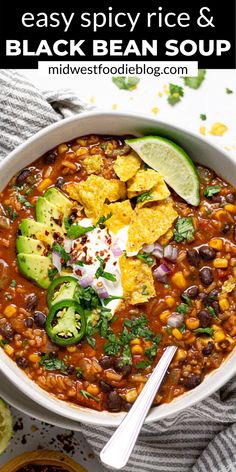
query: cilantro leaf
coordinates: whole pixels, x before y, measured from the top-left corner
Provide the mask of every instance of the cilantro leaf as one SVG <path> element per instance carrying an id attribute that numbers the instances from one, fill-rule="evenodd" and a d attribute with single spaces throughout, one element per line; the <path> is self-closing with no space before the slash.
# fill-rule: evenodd
<path id="1" fill-rule="evenodd" d="M 112 333 L 108 335 L 108 343 L 104 345 L 104 350 L 106 354 L 116 356 L 120 351 L 120 343 L 118 339 L 114 333 Z"/>
<path id="2" fill-rule="evenodd" d="M 145 354 L 151 362 L 153 360 L 157 353 L 158 346 L 162 339 L 162 334 L 157 334 L 153 340 L 153 343 L 151 347 L 147 349 L 146 348 Z"/>
<path id="3" fill-rule="evenodd" d="M 185 300 L 188 306 L 192 306 L 192 301 L 190 297 L 185 293 L 184 292 L 181 296 L 183 300 L 184 299 Z"/>
<path id="4" fill-rule="evenodd" d="M 110 296 L 107 298 L 103 299 L 103 303 L 106 307 L 112 300 L 120 299 L 122 299 L 125 297 L 121 296 Z"/>
<path id="5" fill-rule="evenodd" d="M 44 366 L 46 370 L 50 371 L 54 371 L 58 370 L 59 371 L 63 374 L 67 374 L 68 372 L 68 367 L 64 362 L 64 361 L 56 357 L 51 354 L 46 354 L 41 358 L 40 365 Z"/>
<path id="6" fill-rule="evenodd" d="M 209 327 L 205 328 L 198 328 L 193 331 L 197 334 L 206 334 L 210 336 L 212 336 L 213 332 L 213 329 Z"/>
<path id="7" fill-rule="evenodd" d="M 80 390 L 80 394 L 85 398 L 87 399 L 90 398 L 99 403 L 101 402 L 101 399 L 91 394 L 85 390 L 81 389 L 83 390 Z"/>
<path id="8" fill-rule="evenodd" d="M 18 200 L 24 207 L 28 208 L 32 208 L 35 206 L 29 202 L 24 195 L 23 195 L 18 192 L 16 194 Z"/>
<path id="9" fill-rule="evenodd" d="M 48 269 L 48 277 L 51 282 L 58 273 L 58 271 L 56 267 L 52 267 L 54 268 Z"/>
<path id="10" fill-rule="evenodd" d="M 204 196 L 208 197 L 206 198 L 211 198 L 216 194 L 218 194 L 221 190 L 221 186 L 217 185 L 213 186 L 207 186 L 204 191 Z"/>
<path id="11" fill-rule="evenodd" d="M 17 281 L 13 279 L 10 283 L 9 286 L 11 288 L 15 288 L 17 284 L 16 282 Z"/>
<path id="12" fill-rule="evenodd" d="M 175 310 L 177 313 L 186 314 L 189 312 L 189 308 L 186 304 L 182 303 L 180 303 L 176 308 L 176 310 Z"/>
<path id="13" fill-rule="evenodd" d="M 99 262 L 100 262 L 100 266 L 98 268 L 95 273 L 95 277 L 97 278 L 102 277 L 113 282 L 117 281 L 116 280 L 116 276 L 114 274 L 104 271 L 105 263 L 105 262 L 98 254 L 96 257 Z"/>
<path id="14" fill-rule="evenodd" d="M 82 307 L 82 308 L 90 311 L 97 308 L 99 306 L 101 306 L 101 303 L 97 293 L 94 288 L 89 286 L 85 288 L 81 286 L 78 286 L 78 291 L 77 289 L 76 297 L 78 302 Z"/>
<path id="15" fill-rule="evenodd" d="M 138 203 L 150 200 L 153 198 L 150 194 L 150 191 L 146 191 L 148 192 L 145 192 L 136 197 L 136 203 Z"/>
<path id="16" fill-rule="evenodd" d="M 212 306 L 207 305 L 207 307 L 206 307 L 213 319 L 217 320 L 220 318 L 218 318 L 214 309 Z"/>
<path id="17" fill-rule="evenodd" d="M 17 219 L 18 215 L 16 211 L 15 210 L 14 211 L 12 207 L 8 206 L 4 206 L 4 208 L 6 212 L 7 217 L 12 221 L 15 221 Z"/>
<path id="18" fill-rule="evenodd" d="M 76 223 L 77 224 L 68 225 L 68 222 L 66 227 L 67 233 L 67 237 L 71 239 L 77 239 L 82 236 L 88 232 L 92 231 L 94 228 L 94 226 L 84 227 Z"/>
<path id="19" fill-rule="evenodd" d="M 206 71 L 205 69 L 199 69 L 198 71 L 198 75 L 195 77 L 190 77 L 192 76 L 186 77 L 184 77 L 184 79 L 185 85 L 193 89 L 198 89 L 201 85 L 204 79 L 205 79 Z"/>
<path id="20" fill-rule="evenodd" d="M 76 367 L 75 370 L 76 376 L 77 378 L 81 378 L 83 374 L 82 368 L 81 370 L 79 367 Z"/>
<path id="21" fill-rule="evenodd" d="M 65 264 L 69 261 L 70 257 L 70 256 L 65 250 L 63 246 L 62 246 L 58 243 L 54 242 L 52 247 L 53 251 L 56 251 L 60 256 L 63 261 L 64 265 Z"/>
<path id="22" fill-rule="evenodd" d="M 97 224 L 95 225 L 100 227 L 100 229 L 104 229 L 105 228 L 105 224 L 104 223 L 112 217 L 112 213 L 111 212 L 106 216 L 104 216 L 104 215 L 100 217 L 96 223 Z"/>
<path id="23" fill-rule="evenodd" d="M 112 77 L 112 81 L 119 89 L 126 90 L 131 90 L 135 89 L 140 81 L 141 80 L 137 77 L 135 76 L 118 76 L 116 77 Z"/>
<path id="24" fill-rule="evenodd" d="M 174 105 L 179 102 L 184 95 L 184 91 L 182 87 L 174 84 L 169 84 L 169 91 L 170 93 L 167 100 L 169 104 L 173 106 Z"/>
<path id="25" fill-rule="evenodd" d="M 234 93 L 233 90 L 232 90 L 228 88 L 226 88 L 226 93 L 229 94 L 233 94 Z"/>
<path id="26" fill-rule="evenodd" d="M 150 362 L 148 361 L 141 361 L 137 363 L 136 362 L 135 367 L 136 369 L 140 369 L 143 370 L 150 366 Z"/>
<path id="27" fill-rule="evenodd" d="M 178 219 L 175 225 L 174 232 L 174 240 L 177 242 L 181 242 L 185 240 L 189 242 L 193 240 L 195 231 L 193 223 L 192 217 L 188 217 L 184 218 L 178 218 Z"/>
<path id="28" fill-rule="evenodd" d="M 131 350 L 128 344 L 124 347 L 121 359 L 119 363 L 119 367 L 122 367 L 124 365 L 132 365 L 132 357 Z"/>
<path id="29" fill-rule="evenodd" d="M 207 117 L 206 114 L 200 114 L 200 118 L 202 121 L 206 121 Z"/>
<path id="30" fill-rule="evenodd" d="M 137 257 L 139 259 L 143 262 L 147 264 L 148 266 L 152 266 L 155 262 L 155 258 L 148 253 L 144 252 L 145 253 L 138 254 Z"/>

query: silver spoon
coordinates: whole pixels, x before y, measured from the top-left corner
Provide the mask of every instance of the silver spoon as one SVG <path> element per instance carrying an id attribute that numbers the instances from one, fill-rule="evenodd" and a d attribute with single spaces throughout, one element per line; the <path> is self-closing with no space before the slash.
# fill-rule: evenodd
<path id="1" fill-rule="evenodd" d="M 101 452 L 100 457 L 101 461 L 107 466 L 118 470 L 123 468 L 127 463 L 134 447 L 138 436 L 156 394 L 160 386 L 171 361 L 177 349 L 175 346 L 168 346 L 165 350 L 161 358 L 158 363 L 134 404 Z"/>

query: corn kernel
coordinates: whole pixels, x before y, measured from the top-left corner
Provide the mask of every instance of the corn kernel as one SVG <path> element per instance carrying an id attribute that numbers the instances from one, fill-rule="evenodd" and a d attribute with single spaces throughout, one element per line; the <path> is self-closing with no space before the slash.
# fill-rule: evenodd
<path id="1" fill-rule="evenodd" d="M 228 260 L 221 258 L 216 258 L 213 262 L 213 266 L 218 269 L 225 268 L 229 267 L 228 266 Z"/>
<path id="2" fill-rule="evenodd" d="M 220 330 L 222 328 L 218 325 L 214 324 L 211 326 L 214 331 Z"/>
<path id="3" fill-rule="evenodd" d="M 48 178 L 47 178 L 43 180 L 39 183 L 39 184 L 37 188 L 38 190 L 38 191 L 42 192 L 47 189 L 51 184 L 52 186 L 52 180 Z"/>
<path id="4" fill-rule="evenodd" d="M 138 338 L 136 338 L 130 341 L 131 346 L 132 345 L 141 345 L 141 340 Z"/>
<path id="5" fill-rule="evenodd" d="M 12 356 L 14 354 L 14 350 L 12 346 L 8 345 L 5 345 L 4 348 L 4 350 L 6 353 L 7 354 L 10 356 Z"/>
<path id="6" fill-rule="evenodd" d="M 199 130 L 200 134 L 202 134 L 204 137 L 206 134 L 206 126 L 200 126 Z"/>
<path id="7" fill-rule="evenodd" d="M 145 384 L 144 383 L 140 383 L 139 387 L 137 389 L 137 393 L 140 394 Z"/>
<path id="8" fill-rule="evenodd" d="M 79 139 L 76 139 L 76 142 L 81 146 L 86 146 L 87 143 L 85 139 L 81 138 L 77 138 Z"/>
<path id="9" fill-rule="evenodd" d="M 76 156 L 79 157 L 88 153 L 87 148 L 81 148 L 76 151 Z"/>
<path id="10" fill-rule="evenodd" d="M 231 258 L 230 262 L 230 266 L 235 267 L 236 265 L 236 258 Z"/>
<path id="11" fill-rule="evenodd" d="M 175 299 L 171 296 L 167 296 L 165 299 L 165 301 L 168 307 L 171 308 L 175 305 Z"/>
<path id="12" fill-rule="evenodd" d="M 61 154 L 65 153 L 68 149 L 68 146 L 65 144 L 60 144 L 57 149 L 58 149 L 58 153 Z"/>
<path id="13" fill-rule="evenodd" d="M 73 353 L 77 351 L 77 347 L 75 346 L 68 346 L 67 349 L 68 352 Z"/>
<path id="14" fill-rule="evenodd" d="M 15 314 L 17 310 L 15 306 L 13 305 L 9 305 L 5 308 L 4 313 L 4 315 L 8 318 L 10 318 Z"/>
<path id="15" fill-rule="evenodd" d="M 181 340 L 183 336 L 181 332 L 180 333 L 179 329 L 175 328 L 172 330 L 172 334 L 176 339 Z"/>
<path id="16" fill-rule="evenodd" d="M 175 355 L 174 360 L 174 361 L 178 361 L 186 358 L 187 354 L 187 351 L 181 348 L 178 348 L 178 349 Z"/>
<path id="17" fill-rule="evenodd" d="M 160 319 L 164 324 L 167 320 L 168 316 L 170 316 L 170 311 L 168 310 L 165 311 L 160 314 Z"/>
<path id="18" fill-rule="evenodd" d="M 172 277 L 172 282 L 180 289 L 185 289 L 186 287 L 186 281 L 184 276 L 182 272 L 180 271 L 178 272 L 176 272 Z"/>
<path id="19" fill-rule="evenodd" d="M 142 346 L 138 345 L 135 345 L 131 347 L 131 350 L 132 354 L 142 355 L 143 354 L 143 350 Z"/>
<path id="20" fill-rule="evenodd" d="M 224 124 L 220 122 L 217 122 L 213 124 L 210 130 L 210 134 L 217 136 L 222 136 L 228 129 L 228 127 Z"/>
<path id="21" fill-rule="evenodd" d="M 226 213 L 225 211 L 221 209 L 222 210 L 218 210 L 215 214 L 216 218 L 219 220 L 223 220 L 225 218 L 226 214 Z"/>
<path id="22" fill-rule="evenodd" d="M 215 238 L 211 240 L 210 239 L 209 246 L 210 246 L 216 250 L 219 251 L 221 251 L 223 246 L 223 241 L 221 239 L 217 239 Z"/>
<path id="23" fill-rule="evenodd" d="M 222 311 L 225 311 L 229 309 L 229 302 L 227 298 L 223 298 L 219 300 L 219 305 Z"/>
<path id="24" fill-rule="evenodd" d="M 217 342 L 218 342 L 222 341 L 226 339 L 226 337 L 223 331 L 221 330 L 217 330 L 219 331 L 216 331 L 213 335 L 214 340 Z"/>
<path id="25" fill-rule="evenodd" d="M 138 394 L 136 389 L 131 389 L 133 390 L 129 390 L 126 394 L 126 401 L 129 403 L 134 403 L 137 398 Z"/>
<path id="26" fill-rule="evenodd" d="M 186 323 L 187 328 L 191 330 L 197 329 L 199 327 L 200 323 L 198 319 L 193 317 L 191 317 L 187 319 L 185 323 Z"/>
<path id="27" fill-rule="evenodd" d="M 229 213 L 236 214 L 236 205 L 232 204 L 226 204 L 224 207 L 224 209 L 228 211 Z"/>
<path id="28" fill-rule="evenodd" d="M 90 384 L 87 388 L 88 389 L 86 389 L 88 393 L 95 396 L 99 394 L 100 390 L 98 386 L 94 384 Z"/>
<path id="29" fill-rule="evenodd" d="M 34 363 L 39 363 L 41 359 L 41 357 L 37 354 L 34 353 L 29 355 L 29 360 Z"/>

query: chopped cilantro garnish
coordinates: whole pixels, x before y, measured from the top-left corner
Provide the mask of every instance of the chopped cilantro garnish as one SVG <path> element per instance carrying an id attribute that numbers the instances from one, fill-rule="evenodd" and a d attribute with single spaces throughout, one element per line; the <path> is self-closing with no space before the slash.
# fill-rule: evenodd
<path id="1" fill-rule="evenodd" d="M 41 358 L 40 365 L 44 366 L 46 370 L 50 371 L 54 371 L 58 370 L 59 371 L 63 374 L 67 374 L 68 368 L 68 367 L 64 362 L 64 361 L 56 357 L 51 354 L 46 354 Z"/>
<path id="2" fill-rule="evenodd" d="M 118 355 L 118 354 L 120 350 L 120 344 L 117 337 L 116 337 L 114 333 L 108 335 L 108 343 L 104 345 L 104 350 L 106 354 L 115 356 Z"/>
<path id="3" fill-rule="evenodd" d="M 226 93 L 229 94 L 233 94 L 233 90 L 232 90 L 228 88 L 226 88 Z"/>
<path id="4" fill-rule="evenodd" d="M 136 203 L 138 203 L 150 200 L 153 198 L 150 194 L 150 191 L 146 191 L 148 192 L 145 192 L 136 197 Z"/>
<path id="5" fill-rule="evenodd" d="M 17 212 L 15 210 L 14 211 L 12 207 L 8 206 L 4 206 L 4 208 L 6 212 L 7 217 L 12 221 L 15 221 L 18 216 Z"/>
<path id="6" fill-rule="evenodd" d="M 81 389 L 83 390 L 80 390 L 80 394 L 85 398 L 87 399 L 90 398 L 99 403 L 101 402 L 101 399 L 91 394 L 85 390 Z"/>
<path id="7" fill-rule="evenodd" d="M 121 365 L 132 365 L 132 356 L 130 348 L 128 344 L 124 347 L 121 360 Z"/>
<path id="8" fill-rule="evenodd" d="M 149 358 L 150 362 L 156 356 L 158 347 L 160 342 L 161 342 L 162 338 L 162 334 L 157 334 L 153 340 L 153 343 L 151 347 L 147 349 L 146 348 L 145 355 Z"/>
<path id="9" fill-rule="evenodd" d="M 182 303 L 180 303 L 176 308 L 176 310 L 175 310 L 177 313 L 186 314 L 189 312 L 189 308 L 186 304 Z"/>
<path id="10" fill-rule="evenodd" d="M 56 251 L 60 256 L 63 261 L 64 265 L 65 264 L 69 261 L 70 257 L 70 256 L 65 250 L 63 246 L 62 246 L 58 243 L 54 242 L 52 247 L 53 251 Z"/>
<path id="11" fill-rule="evenodd" d="M 95 337 L 94 339 L 92 336 L 91 336 L 86 336 L 86 340 L 90 346 L 94 349 L 96 345 Z"/>
<path id="12" fill-rule="evenodd" d="M 148 361 L 141 361 L 137 363 L 136 362 L 135 367 L 136 369 L 140 369 L 143 370 L 150 366 L 150 362 Z"/>
<path id="13" fill-rule="evenodd" d="M 204 191 L 204 196 L 208 197 L 206 198 L 211 198 L 216 194 L 218 194 L 221 190 L 221 186 L 217 185 L 213 186 L 207 186 Z"/>
<path id="14" fill-rule="evenodd" d="M 184 333 L 186 330 L 186 326 L 184 323 L 183 325 L 179 327 L 179 331 L 182 333 Z"/>
<path id="15" fill-rule="evenodd" d="M 202 121 L 206 121 L 207 117 L 206 114 L 200 114 L 200 118 Z"/>
<path id="16" fill-rule="evenodd" d="M 0 347 L 4 347 L 5 345 L 9 344 L 9 341 L 2 339 L 0 339 Z"/>
<path id="17" fill-rule="evenodd" d="M 94 228 L 94 226 L 84 227 L 76 223 L 76 224 L 69 225 L 68 220 L 67 218 L 67 222 L 65 225 L 67 232 L 67 237 L 71 239 L 77 239 L 82 236 L 88 232 L 92 231 Z"/>
<path id="18" fill-rule="evenodd" d="M 155 262 L 155 258 L 148 253 L 144 252 L 137 255 L 138 260 L 139 259 L 143 262 L 150 266 L 152 266 Z"/>
<path id="19" fill-rule="evenodd" d="M 199 69 L 198 72 L 198 76 L 194 77 L 188 76 L 190 77 L 184 77 L 184 79 L 185 85 L 193 89 L 198 89 L 201 85 L 204 79 L 205 79 L 206 71 L 205 69 Z"/>
<path id="20" fill-rule="evenodd" d="M 78 291 L 77 289 L 76 297 L 78 302 L 82 307 L 83 309 L 91 311 L 91 310 L 95 309 L 99 306 L 101 306 L 101 304 L 100 300 L 96 291 L 91 287 L 90 286 L 85 288 L 81 286 L 78 286 Z"/>
<path id="21" fill-rule="evenodd" d="M 182 299 L 184 299 L 186 301 L 187 305 L 192 306 L 192 301 L 190 297 L 185 293 L 182 294 Z"/>
<path id="22" fill-rule="evenodd" d="M 174 84 L 170 84 L 169 87 L 169 91 L 170 93 L 167 100 L 170 105 L 174 105 L 179 102 L 184 95 L 184 92 L 183 87 Z"/>
<path id="23" fill-rule="evenodd" d="M 50 281 L 52 281 L 54 278 L 58 273 L 58 271 L 56 267 L 51 268 L 53 269 L 48 269 L 48 276 Z"/>
<path id="24" fill-rule="evenodd" d="M 214 308 L 208 305 L 207 307 L 206 307 L 213 319 L 218 320 L 218 318 L 214 309 Z"/>
<path id="25" fill-rule="evenodd" d="M 106 307 L 112 300 L 120 299 L 122 299 L 125 297 L 119 296 L 110 296 L 107 298 L 103 299 L 103 303 Z"/>
<path id="26" fill-rule="evenodd" d="M 113 274 L 105 271 L 104 272 L 105 262 L 101 257 L 97 255 L 96 257 L 99 262 L 100 262 L 100 266 L 98 268 L 95 273 L 95 277 L 97 278 L 101 277 L 111 281 L 114 282 L 116 281 L 116 275 Z"/>
<path id="27" fill-rule="evenodd" d="M 140 80 L 138 77 L 134 76 L 119 76 L 117 77 L 112 77 L 112 81 L 119 89 L 126 90 L 131 90 L 135 89 L 140 81 Z"/>
<path id="28" fill-rule="evenodd" d="M 188 217 L 184 218 L 178 218 L 178 219 L 175 225 L 174 232 L 174 240 L 177 242 L 181 242 L 185 240 L 189 242 L 193 240 L 195 231 L 193 223 L 192 217 Z"/>
<path id="29" fill-rule="evenodd" d="M 100 229 L 104 229 L 105 228 L 105 224 L 104 223 L 112 217 L 112 213 L 111 212 L 106 216 L 101 216 L 96 223 L 97 224 L 95 225 L 100 227 Z"/>
<path id="30" fill-rule="evenodd" d="M 9 286 L 11 288 L 15 288 L 17 284 L 16 282 L 17 281 L 13 279 L 10 283 Z"/>
<path id="31" fill-rule="evenodd" d="M 209 327 L 205 327 L 207 328 L 198 328 L 193 331 L 197 334 L 206 334 L 210 336 L 212 336 L 213 332 L 213 329 Z"/>
<path id="32" fill-rule="evenodd" d="M 75 370 L 76 376 L 77 378 L 81 378 L 83 374 L 82 368 L 81 370 L 79 367 L 76 367 Z"/>
<path id="33" fill-rule="evenodd" d="M 24 195 L 23 195 L 18 192 L 16 194 L 18 200 L 24 207 L 28 208 L 32 208 L 35 206 L 29 202 Z"/>

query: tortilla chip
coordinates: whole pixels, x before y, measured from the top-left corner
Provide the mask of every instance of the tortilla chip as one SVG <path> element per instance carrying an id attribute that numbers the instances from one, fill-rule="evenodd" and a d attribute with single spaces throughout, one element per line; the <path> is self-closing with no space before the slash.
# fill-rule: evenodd
<path id="1" fill-rule="evenodd" d="M 159 173 L 151 169 L 147 169 L 147 170 L 140 169 L 133 178 L 132 178 L 127 182 L 127 186 L 128 198 L 132 198 L 137 196 L 152 189 L 160 182 L 163 178 Z"/>
<path id="2" fill-rule="evenodd" d="M 232 292 L 235 288 L 236 284 L 236 280 L 232 277 L 231 277 L 223 283 L 222 289 L 222 293 L 228 293 Z"/>
<path id="3" fill-rule="evenodd" d="M 84 208 L 85 213 L 87 217 L 91 218 L 96 221 L 103 213 L 102 212 L 103 206 L 106 200 L 112 202 L 126 197 L 126 187 L 124 183 L 116 179 L 112 179 L 108 180 L 103 178 L 103 177 L 92 174 L 86 180 L 81 182 L 77 184 L 70 184 L 66 186 L 66 190 L 70 197 L 75 200 L 79 201 Z"/>
<path id="4" fill-rule="evenodd" d="M 103 157 L 100 155 L 90 155 L 83 160 L 83 166 L 85 167 L 87 174 L 96 174 L 100 172 L 103 166 Z"/>
<path id="5" fill-rule="evenodd" d="M 140 250 L 144 244 L 151 244 L 155 242 L 171 228 L 173 222 L 178 216 L 177 212 L 173 208 L 172 202 L 164 202 L 157 205 L 150 207 L 136 208 L 129 227 L 128 234 L 128 239 L 126 248 L 127 252 L 135 252 Z"/>
<path id="6" fill-rule="evenodd" d="M 112 232 L 116 233 L 122 228 L 126 226 L 130 223 L 133 212 L 134 212 L 132 208 L 129 200 L 123 200 L 125 201 L 108 204 L 110 205 L 106 204 L 103 207 L 103 215 L 106 216 L 110 213 L 112 214 L 111 218 L 108 219 L 105 223 L 106 227 L 112 231 Z"/>
<path id="7" fill-rule="evenodd" d="M 172 229 L 171 229 L 167 231 L 164 235 L 159 238 L 158 242 L 162 245 L 164 246 L 168 244 L 169 242 L 173 237 L 173 233 Z"/>
<path id="8" fill-rule="evenodd" d="M 147 302 L 149 298 L 155 296 L 155 291 L 154 284 L 151 267 L 144 263 L 140 260 L 136 258 L 126 258 L 124 254 L 120 258 L 121 279 L 122 285 L 124 292 L 125 297 L 131 305 Z"/>
<path id="9" fill-rule="evenodd" d="M 170 196 L 170 192 L 168 188 L 163 179 L 156 184 L 150 192 L 147 200 L 137 203 L 137 207 L 140 208 L 149 204 L 150 203 L 157 201 L 163 200 Z"/>
<path id="10" fill-rule="evenodd" d="M 114 164 L 114 169 L 116 174 L 119 178 L 121 181 L 125 182 L 134 177 L 136 173 L 139 169 L 141 166 L 142 162 L 140 158 L 135 152 L 131 152 L 131 153 L 125 156 L 118 156 L 117 159 Z"/>

